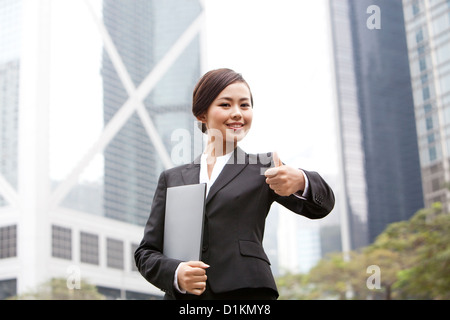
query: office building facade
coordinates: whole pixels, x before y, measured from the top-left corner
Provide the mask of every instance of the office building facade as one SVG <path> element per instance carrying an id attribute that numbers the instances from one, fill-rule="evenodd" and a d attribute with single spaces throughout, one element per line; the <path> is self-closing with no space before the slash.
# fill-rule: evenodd
<path id="1" fill-rule="evenodd" d="M 55 277 L 92 283 L 109 299 L 160 299 L 163 293 L 147 282 L 136 270 L 133 253 L 143 235 L 144 225 L 149 214 L 153 192 L 161 170 L 180 163 L 180 157 L 173 157 L 171 152 L 175 144 L 180 144 L 180 136 L 185 137 L 184 161 L 192 160 L 192 142 L 194 123 L 191 111 L 192 90 L 202 71 L 203 6 L 200 1 L 160 1 L 68 0 L 63 2 L 51 0 L 1 0 L 0 5 L 0 93 L 1 129 L 0 160 L 0 299 L 26 292 Z"/>
<path id="2" fill-rule="evenodd" d="M 414 103 L 417 125 L 417 132 L 421 166 L 423 183 L 425 205 L 429 207 L 436 202 L 442 203 L 445 210 L 450 213 L 450 162 L 450 136 L 448 130 L 450 122 L 450 1 L 434 0 L 412 0 L 403 2 L 406 34 L 411 75 L 411 83 L 414 99 Z"/>
<path id="3" fill-rule="evenodd" d="M 339 139 L 339 153 L 341 179 L 340 188 L 344 194 L 340 203 L 343 246 L 344 251 L 356 249 L 372 243 L 389 223 L 407 219 L 423 206 L 423 198 L 413 98 L 410 82 L 410 75 L 402 5 L 401 1 L 331 0 L 329 4 L 336 84 L 337 128 Z"/>
<path id="4" fill-rule="evenodd" d="M 129 73 L 133 87 L 138 88 L 158 62 L 166 55 L 171 46 L 201 12 L 201 6 L 190 0 L 181 6 L 179 1 L 144 1 L 122 2 L 104 0 L 103 21 Z M 144 125 L 137 113 L 132 116 L 106 148 L 104 154 L 105 158 L 104 209 L 105 216 L 143 226 L 148 218 L 148 210 L 160 173 L 164 167 L 157 149 L 151 141 Z M 199 37 L 195 37 L 184 50 L 183 54 L 175 60 L 173 65 L 159 81 L 142 103 L 142 108 L 146 110 L 160 136 L 166 150 L 171 150 L 173 131 L 180 128 L 188 129 L 189 135 L 193 137 L 194 133 L 193 117 L 191 110 L 191 96 L 196 81 L 200 78 Z M 104 120 L 106 125 L 130 96 L 116 72 L 113 63 L 105 49 L 103 56 L 102 74 L 104 93 Z"/>

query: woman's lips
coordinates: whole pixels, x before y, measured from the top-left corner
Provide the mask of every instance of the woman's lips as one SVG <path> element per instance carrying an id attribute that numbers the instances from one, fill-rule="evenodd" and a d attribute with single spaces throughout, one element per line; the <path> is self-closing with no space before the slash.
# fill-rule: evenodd
<path id="1" fill-rule="evenodd" d="M 245 125 L 242 123 L 231 123 L 229 124 L 225 124 L 230 128 L 235 130 L 240 129 Z"/>

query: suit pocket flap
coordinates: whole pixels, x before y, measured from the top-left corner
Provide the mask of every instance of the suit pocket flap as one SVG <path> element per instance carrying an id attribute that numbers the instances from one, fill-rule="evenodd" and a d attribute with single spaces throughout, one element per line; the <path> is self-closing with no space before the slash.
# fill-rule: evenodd
<path id="1" fill-rule="evenodd" d="M 263 260 L 270 264 L 270 262 L 267 256 L 264 251 L 263 247 L 259 244 L 255 242 L 246 240 L 239 240 L 239 244 L 240 250 L 241 255 L 246 256 L 255 257 Z"/>

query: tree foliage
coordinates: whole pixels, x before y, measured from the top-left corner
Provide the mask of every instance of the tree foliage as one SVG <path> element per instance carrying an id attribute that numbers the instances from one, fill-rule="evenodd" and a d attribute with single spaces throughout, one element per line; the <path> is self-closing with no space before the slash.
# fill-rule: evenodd
<path id="1" fill-rule="evenodd" d="M 12 297 L 8 300 L 105 300 L 104 296 L 100 294 L 95 286 L 86 282 L 81 281 L 79 288 L 71 288 L 69 287 L 65 278 L 54 278 L 40 285 L 35 289 L 20 295 Z"/>
<path id="2" fill-rule="evenodd" d="M 280 289 L 280 299 L 429 299 L 446 300 L 450 299 L 450 231 L 450 214 L 443 212 L 440 204 L 436 203 L 431 208 L 419 210 L 410 220 L 391 223 L 376 239 L 371 245 L 350 252 L 344 257 L 343 252 L 338 252 L 329 254 L 319 261 L 315 267 L 310 270 L 308 274 L 296 275 L 288 275 L 278 278 L 277 282 Z"/>

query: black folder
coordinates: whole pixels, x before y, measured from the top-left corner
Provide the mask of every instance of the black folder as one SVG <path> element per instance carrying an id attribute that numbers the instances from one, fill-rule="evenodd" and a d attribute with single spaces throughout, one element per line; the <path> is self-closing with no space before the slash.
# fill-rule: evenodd
<path id="1" fill-rule="evenodd" d="M 165 214 L 164 235 L 163 254 L 170 258 L 186 261 L 198 261 L 201 257 L 201 253 L 203 234 L 203 229 L 205 210 L 206 184 L 202 183 L 167 188 Z"/>

